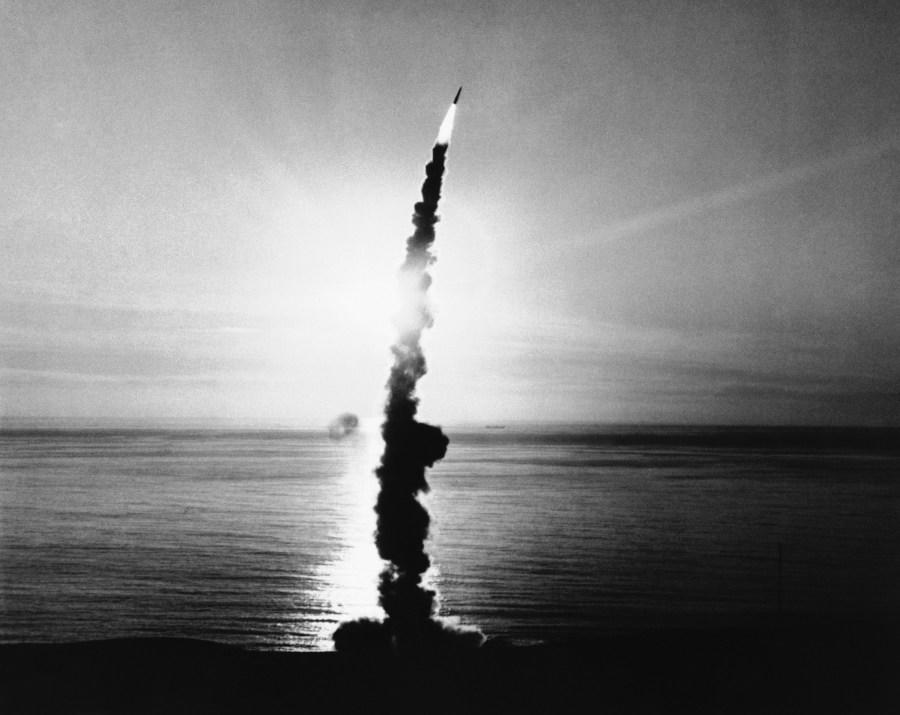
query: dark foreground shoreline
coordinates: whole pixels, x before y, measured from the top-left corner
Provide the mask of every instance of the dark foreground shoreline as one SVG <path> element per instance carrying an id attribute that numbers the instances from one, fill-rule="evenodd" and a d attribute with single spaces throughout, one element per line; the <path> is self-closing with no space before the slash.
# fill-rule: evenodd
<path id="1" fill-rule="evenodd" d="M 450 656 L 404 659 L 330 653 L 286 653 L 253 651 L 206 641 L 175 639 L 130 639 L 45 645 L 25 644 L 0 646 L 0 713 L 189 713 L 412 712 L 779 713 L 900 713 L 900 630 L 896 624 L 808 622 L 708 629 L 665 629 L 617 635 L 591 641 L 523 647 L 490 644 L 479 650 Z"/>

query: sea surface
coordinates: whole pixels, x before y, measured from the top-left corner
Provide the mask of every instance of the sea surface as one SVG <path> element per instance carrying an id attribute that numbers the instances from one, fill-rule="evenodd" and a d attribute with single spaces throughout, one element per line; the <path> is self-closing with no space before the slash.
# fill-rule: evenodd
<path id="1" fill-rule="evenodd" d="M 441 615 L 496 637 L 523 644 L 589 637 L 617 630 L 686 623 L 718 623 L 774 614 L 817 614 L 898 620 L 900 601 L 900 431 L 859 429 L 625 427 L 534 429 L 510 428 L 446 430 L 451 441 L 447 457 L 428 473 L 432 489 L 425 499 L 432 516 L 430 581 L 440 593 Z M 375 582 L 381 565 L 372 541 L 380 437 L 359 433 L 337 441 L 320 432 L 201 430 L 7 430 L 0 432 L 0 642 L 54 642 L 133 636 L 193 637 L 277 650 L 330 650 L 332 632 L 342 620 L 364 616 L 379 617 Z"/>

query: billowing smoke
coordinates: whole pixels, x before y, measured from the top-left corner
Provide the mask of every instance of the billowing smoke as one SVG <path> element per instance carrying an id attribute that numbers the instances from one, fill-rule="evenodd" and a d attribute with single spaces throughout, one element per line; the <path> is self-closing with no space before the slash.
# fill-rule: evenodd
<path id="1" fill-rule="evenodd" d="M 386 565 L 380 577 L 379 602 L 387 617 L 382 622 L 367 620 L 343 623 L 333 635 L 337 650 L 391 650 L 401 653 L 443 650 L 482 644 L 483 636 L 477 630 L 461 630 L 447 626 L 436 617 L 436 593 L 423 585 L 423 576 L 431 564 L 425 548 L 431 518 L 417 496 L 429 489 L 424 472 L 445 455 L 449 441 L 440 428 L 416 420 L 418 401 L 416 394 L 417 381 L 426 373 L 426 363 L 420 342 L 423 330 L 433 325 L 426 297 L 432 279 L 426 269 L 435 261 L 430 249 L 435 239 L 435 226 L 439 219 L 437 212 L 455 108 L 455 100 L 443 122 L 426 169 L 421 201 L 415 204 L 412 220 L 415 230 L 407 241 L 407 254 L 400 273 L 403 307 L 397 319 L 398 337 L 392 348 L 394 360 L 390 373 L 382 434 L 385 446 L 380 465 L 375 471 L 381 485 L 375 508 L 377 516 L 376 547 Z"/>
<path id="2" fill-rule="evenodd" d="M 329 437 L 335 440 L 339 440 L 349 436 L 355 433 L 359 426 L 359 419 L 354 413 L 342 413 L 330 422 L 328 426 Z"/>

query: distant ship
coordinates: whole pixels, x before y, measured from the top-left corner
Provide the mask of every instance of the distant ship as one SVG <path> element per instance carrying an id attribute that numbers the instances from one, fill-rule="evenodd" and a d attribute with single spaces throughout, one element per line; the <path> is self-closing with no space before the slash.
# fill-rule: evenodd
<path id="1" fill-rule="evenodd" d="M 497 424 L 489 424 L 485 426 L 485 429 L 494 430 L 498 430 L 505 429 L 507 425 Z"/>

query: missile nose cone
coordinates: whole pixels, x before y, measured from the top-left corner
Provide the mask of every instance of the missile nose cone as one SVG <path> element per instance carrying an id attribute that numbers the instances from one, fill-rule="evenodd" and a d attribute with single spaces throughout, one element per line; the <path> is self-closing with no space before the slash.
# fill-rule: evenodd
<path id="1" fill-rule="evenodd" d="M 462 87 L 460 86 L 454 98 L 453 103 L 453 104 L 457 104 L 461 91 Z"/>

